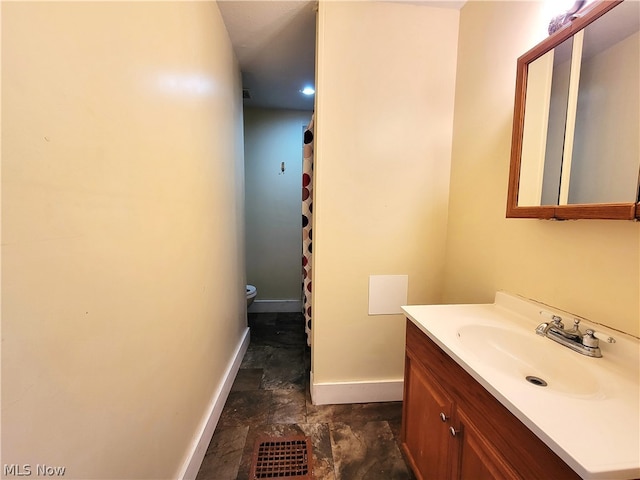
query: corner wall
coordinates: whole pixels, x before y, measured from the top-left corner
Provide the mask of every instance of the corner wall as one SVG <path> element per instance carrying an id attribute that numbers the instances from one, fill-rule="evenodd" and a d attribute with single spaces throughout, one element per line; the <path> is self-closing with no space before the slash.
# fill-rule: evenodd
<path id="1" fill-rule="evenodd" d="M 509 219 L 505 217 L 517 58 L 545 37 L 550 14 L 544 8 L 544 2 L 509 2 L 472 0 L 461 9 L 450 201 L 444 291 L 443 301 L 447 303 L 490 303 L 498 289 L 530 298 L 637 336 L 640 332 L 640 222 L 584 220 L 562 222 L 526 219 Z"/>
<path id="2" fill-rule="evenodd" d="M 313 312 L 312 368 L 314 389 L 330 390 L 321 403 L 334 403 L 372 400 L 379 386 L 383 394 L 378 399 L 399 399 L 402 395 L 405 320 L 402 315 L 368 316 L 368 275 L 409 274 L 408 303 L 434 303 L 440 299 L 444 261 L 458 26 L 458 10 L 385 2 L 324 2 L 319 4 L 315 148 Z M 362 397 L 343 395 L 354 383 Z"/>
<path id="3" fill-rule="evenodd" d="M 188 462 L 234 356 L 246 333 L 246 307 L 244 290 L 243 173 L 241 90 L 239 70 L 215 2 L 2 2 L 2 464 L 30 465 L 35 478 L 37 463 L 66 468 L 65 478 L 153 479 L 178 477 Z"/>

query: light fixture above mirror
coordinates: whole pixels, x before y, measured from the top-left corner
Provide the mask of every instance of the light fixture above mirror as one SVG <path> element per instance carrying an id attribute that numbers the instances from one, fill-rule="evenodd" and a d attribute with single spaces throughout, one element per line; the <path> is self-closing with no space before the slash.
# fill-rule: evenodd
<path id="1" fill-rule="evenodd" d="M 572 2 L 571 6 L 564 11 L 558 15 L 551 19 L 548 29 L 548 33 L 551 35 L 561 28 L 569 22 L 575 19 L 574 15 L 587 3 L 586 0 L 577 0 Z"/>

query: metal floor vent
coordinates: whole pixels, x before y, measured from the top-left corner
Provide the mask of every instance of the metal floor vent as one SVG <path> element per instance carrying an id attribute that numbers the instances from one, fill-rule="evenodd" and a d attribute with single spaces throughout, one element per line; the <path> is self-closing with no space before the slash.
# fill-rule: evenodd
<path id="1" fill-rule="evenodd" d="M 310 438 L 303 436 L 289 436 L 273 438 L 259 439 L 255 443 L 251 468 L 250 480 L 265 479 L 281 479 L 312 480 L 312 456 Z"/>

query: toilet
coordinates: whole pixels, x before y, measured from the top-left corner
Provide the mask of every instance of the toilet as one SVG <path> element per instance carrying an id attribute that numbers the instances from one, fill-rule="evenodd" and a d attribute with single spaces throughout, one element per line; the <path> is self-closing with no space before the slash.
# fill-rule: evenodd
<path id="1" fill-rule="evenodd" d="M 246 285 L 246 293 L 247 307 L 249 307 L 253 302 L 257 294 L 257 290 L 255 286 L 251 285 Z"/>

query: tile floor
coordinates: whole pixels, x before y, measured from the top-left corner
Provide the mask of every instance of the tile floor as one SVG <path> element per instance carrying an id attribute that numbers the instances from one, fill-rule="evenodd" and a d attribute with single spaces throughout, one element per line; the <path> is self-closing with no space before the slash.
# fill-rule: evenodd
<path id="1" fill-rule="evenodd" d="M 319 480 L 415 480 L 400 451 L 401 402 L 316 406 L 312 405 L 309 388 L 310 352 L 306 345 L 302 315 L 295 313 L 265 313 L 261 314 L 249 314 L 251 341 L 198 474 L 197 480 L 248 480 L 255 439 L 261 436 L 306 435 L 311 438 L 313 453 L 313 478 Z"/>

